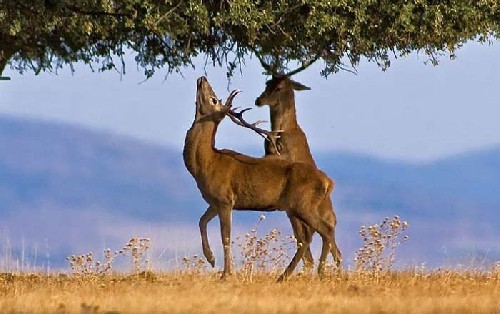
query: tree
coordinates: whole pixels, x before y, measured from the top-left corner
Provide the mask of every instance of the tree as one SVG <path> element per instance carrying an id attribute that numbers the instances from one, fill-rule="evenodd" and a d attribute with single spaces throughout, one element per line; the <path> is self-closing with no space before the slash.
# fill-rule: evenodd
<path id="1" fill-rule="evenodd" d="M 163 1 L 117 0 L 0 0 L 0 74 L 8 63 L 16 71 L 51 71 L 81 61 L 98 70 L 116 69 L 125 73 L 124 54 L 133 52 L 136 61 L 148 78 L 161 68 L 166 67 L 168 73 L 179 71 L 186 66 L 193 66 L 192 59 L 201 53 L 216 66 L 227 66 L 229 75 L 249 57 L 255 55 L 278 70 L 284 70 L 295 61 L 308 65 L 317 60 L 324 60 L 322 75 L 327 76 L 342 69 L 354 69 L 362 58 L 375 62 L 383 69 L 389 67 L 391 57 L 403 56 L 413 51 L 421 51 L 435 64 L 441 54 L 448 54 L 453 57 L 456 49 L 469 40 L 486 41 L 500 36 L 500 3 L 496 0 L 285 0 L 278 1 L 230 0 L 167 0 Z"/>

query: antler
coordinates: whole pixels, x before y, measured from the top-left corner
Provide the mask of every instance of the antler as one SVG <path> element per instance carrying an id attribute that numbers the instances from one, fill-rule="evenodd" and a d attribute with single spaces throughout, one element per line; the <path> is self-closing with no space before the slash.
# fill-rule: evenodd
<path id="1" fill-rule="evenodd" d="M 231 120 L 238 125 L 251 129 L 265 139 L 271 143 L 275 149 L 278 155 L 280 154 L 277 141 L 280 137 L 283 131 L 281 130 L 274 131 L 270 131 L 257 127 L 257 125 L 265 121 L 261 120 L 255 121 L 257 122 L 251 123 L 247 122 L 243 117 L 243 113 L 252 109 L 253 108 L 245 108 L 238 112 L 237 110 L 231 109 L 227 113 Z"/>
<path id="2" fill-rule="evenodd" d="M 310 60 L 304 62 L 300 62 L 303 64 L 301 66 L 296 69 L 291 71 L 284 75 L 290 77 L 304 70 L 308 67 L 310 66 L 319 59 L 319 56 L 316 56 Z"/>
<path id="3" fill-rule="evenodd" d="M 232 121 L 238 125 L 251 129 L 264 138 L 270 142 L 273 146 L 279 155 L 278 143 L 276 142 L 283 130 L 273 131 L 268 131 L 261 128 L 257 127 L 257 125 L 266 121 L 260 120 L 253 123 L 247 122 L 243 117 L 243 113 L 252 109 L 253 108 L 247 108 L 243 109 L 238 112 L 236 109 L 232 109 L 232 102 L 236 95 L 242 91 L 236 89 L 231 92 L 226 101 L 224 105 L 227 111 L 227 115 L 229 116 Z"/>
<path id="4" fill-rule="evenodd" d="M 260 61 L 261 65 L 267 73 L 272 75 L 275 76 L 281 76 L 279 75 L 290 77 L 304 70 L 310 66 L 314 63 L 319 59 L 318 55 L 311 59 L 306 61 L 301 62 L 301 66 L 289 72 L 284 74 L 277 71 L 280 66 L 279 62 L 275 62 L 274 64 L 269 64 L 265 62 L 263 56 L 256 51 L 254 49 L 254 53 L 258 60 Z"/>
<path id="5" fill-rule="evenodd" d="M 224 106 L 229 110 L 230 110 L 232 106 L 232 102 L 236 95 L 240 93 L 242 91 L 238 89 L 232 90 L 226 101 Z"/>
<path id="6" fill-rule="evenodd" d="M 257 53 L 255 54 L 259 61 L 260 61 L 261 65 L 267 73 L 272 75 L 276 75 L 278 74 L 277 69 L 277 64 L 271 65 L 265 62 L 263 58 L 258 54 Z"/>

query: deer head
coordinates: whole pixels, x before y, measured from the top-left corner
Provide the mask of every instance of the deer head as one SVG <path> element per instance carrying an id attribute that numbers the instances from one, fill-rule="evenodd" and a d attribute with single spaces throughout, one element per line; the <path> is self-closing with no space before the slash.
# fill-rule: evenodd
<path id="1" fill-rule="evenodd" d="M 218 122 L 223 119 L 227 111 L 221 100 L 217 98 L 215 93 L 205 77 L 200 77 L 197 81 L 196 108 L 196 113 L 195 120 L 199 120 L 210 116 L 214 118 L 214 120 Z"/>
<path id="2" fill-rule="evenodd" d="M 280 100 L 290 98 L 294 91 L 310 90 L 310 88 L 304 85 L 293 80 L 287 75 L 273 75 L 272 79 L 266 82 L 266 87 L 263 93 L 257 98 L 255 102 L 256 106 L 260 107 L 264 105 L 275 106 L 279 103 Z"/>
<path id="3" fill-rule="evenodd" d="M 259 107 L 265 105 L 274 106 L 278 104 L 280 100 L 289 98 L 293 96 L 294 91 L 310 90 L 310 88 L 302 84 L 291 79 L 292 76 L 304 70 L 315 62 L 317 58 L 304 62 L 302 62 L 302 65 L 296 69 L 284 74 L 277 71 L 276 66 L 268 65 L 257 53 L 257 56 L 261 64 L 268 74 L 272 74 L 272 79 L 266 82 L 266 87 L 264 91 L 256 100 L 255 104 Z"/>
<path id="4" fill-rule="evenodd" d="M 197 79 L 196 109 L 195 120 L 198 121 L 202 119 L 210 120 L 216 122 L 220 122 L 231 109 L 233 100 L 236 95 L 241 91 L 237 90 L 233 90 L 227 99 L 225 104 L 222 104 L 222 100 L 217 98 L 215 93 L 205 77 L 203 76 Z"/>
<path id="5" fill-rule="evenodd" d="M 274 147 L 278 150 L 276 142 L 280 135 L 281 131 L 267 131 L 256 126 L 263 121 L 259 121 L 252 123 L 246 121 L 243 117 L 243 113 L 251 109 L 252 108 L 248 108 L 238 111 L 232 108 L 232 102 L 236 95 L 242 91 L 238 90 L 233 90 L 227 99 L 225 104 L 222 104 L 222 100 L 220 98 L 219 100 L 205 76 L 198 78 L 197 83 L 196 106 L 195 122 L 211 121 L 217 124 L 227 115 L 229 116 L 232 121 L 238 125 L 251 129 L 264 138 Z"/>

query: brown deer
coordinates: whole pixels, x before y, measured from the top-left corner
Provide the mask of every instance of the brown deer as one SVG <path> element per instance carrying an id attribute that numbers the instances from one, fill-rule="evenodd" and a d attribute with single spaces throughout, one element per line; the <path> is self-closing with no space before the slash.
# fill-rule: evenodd
<path id="1" fill-rule="evenodd" d="M 261 158 L 254 158 L 229 150 L 219 150 L 215 148 L 215 137 L 218 126 L 226 115 L 235 116 L 235 112 L 231 108 L 233 99 L 238 92 L 233 91 L 224 105 L 219 100 L 205 77 L 200 77 L 197 82 L 196 108 L 195 119 L 186 136 L 183 154 L 185 165 L 195 180 L 203 198 L 209 205 L 206 213 L 214 213 L 219 216 L 224 256 L 224 265 L 223 278 L 231 273 L 230 247 L 231 217 L 232 210 L 252 210 L 265 211 L 284 210 L 288 216 L 299 219 L 321 235 L 323 242 L 322 255 L 320 259 L 324 260 L 334 244 L 333 233 L 335 221 L 333 210 L 320 206 L 333 190 L 334 183 L 322 172 L 312 165 L 303 163 L 294 163 L 272 156 Z M 302 246 L 298 246 L 295 254 L 290 263 L 278 280 L 282 281 L 292 273 L 310 243 L 306 241 Z M 207 237 L 202 237 L 203 250 L 209 249 Z"/>
<path id="2" fill-rule="evenodd" d="M 306 136 L 297 121 L 294 91 L 310 90 L 310 88 L 292 80 L 290 77 L 304 69 L 311 64 L 304 64 L 299 68 L 287 74 L 276 74 L 274 69 L 265 63 L 260 59 L 262 65 L 269 72 L 273 73 L 272 79 L 266 82 L 266 87 L 264 91 L 255 101 L 256 106 L 260 107 L 264 105 L 269 105 L 270 111 L 271 131 L 281 130 L 280 136 L 278 139 L 279 154 L 290 161 L 307 163 L 316 167 L 316 164 L 311 153 Z M 298 219 L 290 218 L 295 237 L 299 243 L 311 242 L 313 232 L 308 226 Z M 334 239 L 332 254 L 338 267 L 341 263 L 341 254 Z M 304 254 L 304 264 L 311 267 L 313 263 L 313 258 L 309 247 Z M 265 147 L 266 155 L 274 155 L 278 153 L 275 147 L 266 142 Z M 326 198 L 321 206 L 334 213 L 332 203 L 330 198 Z M 321 274 L 324 266 L 321 261 L 317 271 Z M 336 218 L 334 215 L 334 224 L 336 224 Z"/>

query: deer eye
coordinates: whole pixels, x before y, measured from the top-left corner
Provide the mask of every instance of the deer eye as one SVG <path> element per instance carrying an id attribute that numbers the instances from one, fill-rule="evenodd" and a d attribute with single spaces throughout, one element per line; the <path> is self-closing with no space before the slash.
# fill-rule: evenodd
<path id="1" fill-rule="evenodd" d="M 214 97 L 212 97 L 211 100 L 213 105 L 216 105 L 218 103 L 218 99 Z"/>

